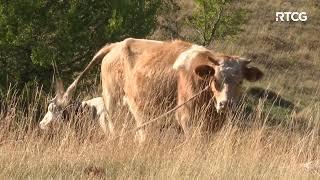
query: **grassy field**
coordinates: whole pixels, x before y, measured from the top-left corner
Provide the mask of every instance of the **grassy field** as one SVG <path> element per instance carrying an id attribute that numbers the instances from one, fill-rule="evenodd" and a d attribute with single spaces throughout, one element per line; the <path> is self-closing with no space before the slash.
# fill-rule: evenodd
<path id="1" fill-rule="evenodd" d="M 320 179 L 320 131 L 319 127 L 320 119 L 320 5 L 318 1 L 278 1 L 248 0 L 237 4 L 250 10 L 249 22 L 243 27 L 244 31 L 237 36 L 216 42 L 214 48 L 222 52 L 243 55 L 252 59 L 254 64 L 261 68 L 265 73 L 265 77 L 261 82 L 253 84 L 245 83 L 246 95 L 244 106 L 234 115 L 228 115 L 227 121 L 221 131 L 208 135 L 198 131 L 198 126 L 195 126 L 193 136 L 190 140 L 185 141 L 182 133 L 174 126 L 160 131 L 155 127 L 148 141 L 140 148 L 133 140 L 133 135 L 126 136 L 120 141 L 109 141 L 108 136 L 104 136 L 97 123 L 92 121 L 89 115 L 73 115 L 67 123 L 55 123 L 49 131 L 43 131 L 38 128 L 37 124 L 45 112 L 50 95 L 46 95 L 42 92 L 40 87 L 28 88 L 20 95 L 16 95 L 14 88 L 8 92 L 6 97 L 0 102 L 0 179 L 91 179 L 235 179 Z M 275 22 L 274 11 L 299 10 L 308 12 L 308 20 L 304 23 Z M 127 110 L 120 110 L 116 116 L 118 127 L 118 132 L 124 132 L 133 127 L 133 121 L 128 115 Z M 88 89 L 79 96 L 86 98 L 99 93 L 95 90 Z"/>
<path id="2" fill-rule="evenodd" d="M 104 136 L 99 128 L 98 123 L 91 120 L 90 115 L 74 114 L 67 123 L 58 122 L 54 124 L 48 132 L 39 129 L 35 120 L 44 112 L 38 112 L 34 107 L 42 109 L 43 100 L 41 92 L 35 90 L 35 94 L 31 95 L 29 107 L 21 112 L 21 107 L 25 106 L 22 100 L 28 95 L 16 97 L 13 92 L 8 95 L 8 101 L 2 103 L 2 108 L 7 107 L 6 111 L 1 110 L 0 138 L 0 179 L 24 179 L 28 178 L 35 179 L 86 179 L 90 178 L 115 179 L 261 179 L 294 179 L 319 178 L 320 159 L 319 130 L 319 124 L 314 121 L 320 117 L 319 105 L 317 110 L 306 113 L 303 122 L 295 120 L 295 116 L 285 119 L 288 123 L 280 123 L 276 125 L 269 125 L 270 114 L 263 112 L 273 110 L 265 106 L 267 99 L 261 99 L 249 115 L 244 107 L 239 109 L 235 115 L 228 115 L 227 122 L 220 132 L 208 135 L 201 132 L 196 125 L 192 138 L 187 141 L 175 126 L 169 127 L 160 131 L 154 127 L 149 139 L 143 146 L 139 146 L 133 140 L 133 135 L 124 136 L 122 140 L 110 141 L 108 137 Z M 119 132 L 124 132 L 133 127 L 133 121 L 128 118 L 126 111 L 120 111 L 116 116 Z M 122 126 L 122 122 L 126 122 L 127 127 Z M 201 117 L 194 118 L 201 121 Z"/>

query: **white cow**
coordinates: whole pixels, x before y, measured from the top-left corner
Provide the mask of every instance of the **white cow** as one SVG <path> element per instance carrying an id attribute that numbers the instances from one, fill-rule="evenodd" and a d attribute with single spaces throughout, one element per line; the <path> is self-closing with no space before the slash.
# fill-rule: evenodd
<path id="1" fill-rule="evenodd" d="M 80 103 L 73 104 L 74 107 L 70 108 L 69 109 L 73 109 L 79 112 L 87 111 L 88 110 L 87 106 L 91 110 L 96 120 L 97 118 L 98 120 L 100 125 L 105 134 L 106 132 L 106 127 L 104 119 L 105 119 L 105 112 L 103 98 L 101 97 L 97 97 L 86 101 L 83 101 Z M 50 123 L 54 121 L 59 119 L 59 118 L 63 113 L 67 113 L 68 109 L 67 109 L 61 109 L 57 108 L 54 102 L 50 102 L 48 106 L 48 110 L 44 117 L 39 124 L 39 125 L 41 129 L 46 129 Z"/>

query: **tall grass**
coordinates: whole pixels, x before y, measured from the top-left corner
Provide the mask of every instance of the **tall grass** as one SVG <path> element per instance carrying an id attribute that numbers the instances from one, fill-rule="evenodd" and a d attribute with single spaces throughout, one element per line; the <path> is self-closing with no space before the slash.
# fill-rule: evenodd
<path id="1" fill-rule="evenodd" d="M 175 125 L 164 129 L 153 127 L 148 136 L 148 141 L 142 146 L 138 146 L 134 140 L 134 134 L 123 137 L 122 141 L 110 141 L 109 136 L 103 134 L 97 122 L 90 120 L 90 115 L 73 113 L 68 122 L 56 121 L 48 131 L 43 131 L 38 128 L 38 122 L 45 113 L 50 95 L 44 94 L 39 86 L 28 88 L 18 93 L 14 87 L 7 91 L 5 95 L 0 99 L 0 179 L 86 179 L 91 178 L 114 179 L 319 179 L 320 167 L 320 144 L 319 135 L 320 111 L 319 54 L 320 50 L 319 27 L 320 12 L 318 3 L 314 1 L 278 1 L 249 0 L 244 2 L 236 1 L 234 4 L 251 10 L 249 21 L 244 27 L 244 31 L 237 37 L 227 38 L 216 42 L 214 46 L 215 50 L 230 54 L 238 54 L 252 59 L 256 65 L 265 72 L 265 79 L 254 85 L 274 90 L 275 98 L 253 96 L 248 94 L 241 108 L 233 114 L 228 115 L 225 123 L 221 130 L 212 134 L 207 134 L 199 130 L 201 125 L 195 125 L 192 138 L 185 140 L 183 135 Z M 274 11 L 288 11 L 307 11 L 309 17 L 307 23 L 274 23 Z M 125 132 L 135 126 L 127 110 L 121 108 L 114 117 L 118 133 Z M 294 103 L 294 107 L 286 106 L 282 107 L 278 98 L 282 97 Z M 94 96 L 100 93 L 87 88 L 87 93 L 82 93 L 79 97 Z M 196 123 L 203 121 L 201 110 L 195 118 Z M 169 116 L 167 120 L 174 119 Z"/>
<path id="2" fill-rule="evenodd" d="M 316 162 L 320 157 L 319 129 L 315 119 L 319 120 L 319 106 L 304 113 L 302 118 L 294 114 L 283 120 L 291 123 L 269 124 L 270 117 L 268 113 L 272 106 L 266 107 L 266 98 L 259 100 L 249 114 L 245 111 L 246 103 L 235 113 L 229 114 L 223 128 L 218 132 L 208 135 L 195 126 L 192 138 L 186 140 L 175 126 L 160 130 L 156 128 L 152 130 L 146 143 L 142 146 L 138 146 L 134 139 L 134 134 L 124 137 L 122 141 L 112 141 L 98 128 L 98 123 L 90 119 L 90 115 L 73 113 L 68 122 L 55 122 L 48 131 L 41 131 L 36 124 L 45 113 L 47 102 L 41 88 L 34 88 L 31 93 L 25 92 L 18 96 L 13 89 L 9 90 L 6 96 L 1 100 L 0 123 L 0 175 L 1 179 L 11 178 L 16 179 L 45 179 L 49 178 L 76 179 L 100 178 L 113 179 L 251 179 L 294 179 L 319 178 L 316 165 L 305 167 L 305 163 Z M 120 110 L 114 119 L 118 122 L 118 133 L 123 128 L 122 124 L 127 123 L 127 129 L 132 128 L 133 121 L 125 110 Z M 200 111 L 196 118 L 197 122 L 203 121 Z"/>

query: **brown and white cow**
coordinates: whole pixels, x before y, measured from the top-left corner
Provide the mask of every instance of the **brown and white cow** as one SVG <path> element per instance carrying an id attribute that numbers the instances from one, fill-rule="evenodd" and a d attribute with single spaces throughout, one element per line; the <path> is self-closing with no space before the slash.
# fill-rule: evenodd
<path id="1" fill-rule="evenodd" d="M 116 110 L 116 104 L 125 98 L 130 110 L 136 121 L 137 126 L 142 124 L 151 117 L 157 115 L 162 112 L 150 113 L 155 110 L 166 110 L 183 103 L 206 86 L 210 84 L 210 89 L 199 98 L 196 103 L 187 103 L 176 111 L 176 118 L 187 135 L 189 131 L 190 120 L 196 104 L 208 104 L 212 98 L 215 102 L 215 108 L 217 112 L 223 112 L 230 105 L 236 103 L 240 95 L 240 88 L 243 80 L 247 80 L 253 82 L 262 78 L 263 74 L 258 68 L 248 66 L 249 61 L 236 56 L 230 56 L 215 52 L 204 47 L 187 42 L 178 40 L 170 41 L 159 41 L 129 38 L 123 41 L 104 46 L 94 57 L 90 63 L 58 101 L 57 105 L 64 106 L 68 104 L 75 89 L 80 79 L 87 70 L 97 62 L 102 61 L 101 70 L 101 74 L 103 93 L 102 93 L 108 117 L 107 119 L 110 131 L 114 133 L 112 118 L 109 116 Z M 140 142 L 144 141 L 146 137 L 146 133 L 145 129 L 139 129 L 138 133 Z"/>

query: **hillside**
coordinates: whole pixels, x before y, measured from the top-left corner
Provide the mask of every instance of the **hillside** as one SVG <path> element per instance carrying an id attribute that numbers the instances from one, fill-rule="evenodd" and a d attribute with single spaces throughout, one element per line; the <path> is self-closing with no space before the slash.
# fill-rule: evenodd
<path id="1" fill-rule="evenodd" d="M 250 10 L 249 20 L 243 28 L 244 31 L 240 33 L 237 37 L 228 39 L 224 41 L 217 42 L 215 48 L 219 51 L 241 55 L 249 58 L 260 67 L 264 69 L 265 74 L 265 78 L 256 85 L 261 88 L 270 90 L 286 100 L 288 100 L 295 105 L 295 112 L 299 114 L 300 119 L 306 109 L 312 109 L 315 115 L 319 109 L 320 97 L 319 91 L 320 83 L 320 61 L 319 57 L 320 53 L 320 4 L 316 1 L 309 1 L 305 2 L 299 1 L 285 1 L 273 0 L 271 1 L 253 1 L 239 2 L 238 6 L 244 7 Z M 275 11 L 306 11 L 309 19 L 305 22 L 275 22 Z M 272 112 L 281 114 L 281 111 L 286 111 L 287 107 L 279 107 L 274 103 L 275 107 Z"/>

